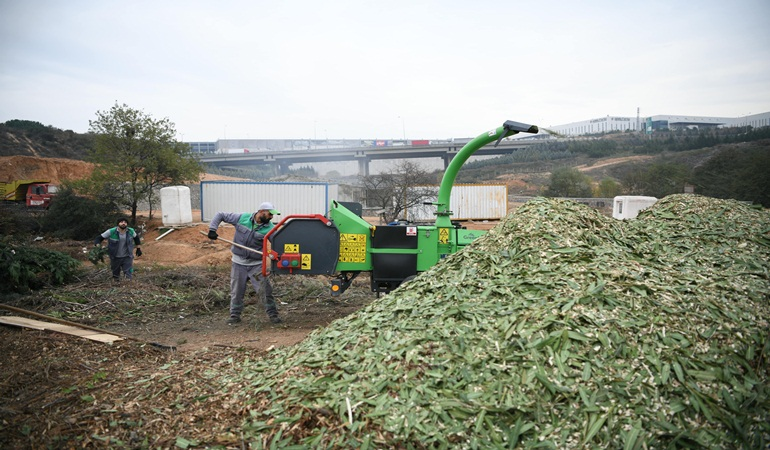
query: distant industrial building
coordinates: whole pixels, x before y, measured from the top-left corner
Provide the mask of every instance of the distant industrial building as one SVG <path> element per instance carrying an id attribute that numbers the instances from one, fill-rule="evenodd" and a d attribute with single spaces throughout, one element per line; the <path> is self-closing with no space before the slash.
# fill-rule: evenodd
<path id="1" fill-rule="evenodd" d="M 190 142 L 189 144 L 193 153 L 206 154 L 210 154 L 217 153 L 217 142 Z"/>
<path id="2" fill-rule="evenodd" d="M 664 130 L 693 129 L 725 127 L 751 126 L 755 128 L 770 126 L 770 112 L 766 112 L 737 118 L 669 115 L 658 115 L 646 117 L 633 117 L 609 116 L 549 127 L 553 131 L 565 136 L 577 136 L 610 132 L 615 131 L 642 131 L 650 133 L 655 131 Z"/>
<path id="3" fill-rule="evenodd" d="M 736 118 L 722 117 L 660 115 L 641 117 L 608 116 L 560 125 L 548 127 L 548 129 L 564 136 L 578 136 L 620 131 L 638 132 L 642 131 L 648 133 L 664 130 L 693 129 L 748 126 L 756 128 L 770 126 L 770 111 Z M 445 145 L 448 141 L 408 140 L 315 139 L 221 139 L 213 142 L 189 142 L 192 152 L 203 154 L 226 153 L 241 153 L 269 151 L 281 152 L 294 150 L 356 148 L 383 146 L 419 146 L 437 144 Z M 458 139 L 453 142 L 467 142 L 468 139 Z M 531 139 L 536 136 L 524 136 Z"/>

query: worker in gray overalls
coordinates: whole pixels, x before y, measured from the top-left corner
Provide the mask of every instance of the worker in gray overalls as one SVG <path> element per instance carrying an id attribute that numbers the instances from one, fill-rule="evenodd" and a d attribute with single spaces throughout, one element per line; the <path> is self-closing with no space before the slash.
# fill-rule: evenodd
<path id="1" fill-rule="evenodd" d="M 264 295 L 263 299 L 266 312 L 272 324 L 281 322 L 273 294 L 272 287 L 267 277 L 262 275 L 262 255 L 235 245 L 231 247 L 232 261 L 230 290 L 231 300 L 228 324 L 235 324 L 240 323 L 244 304 L 244 296 L 247 284 L 249 280 L 259 296 L 261 292 L 260 288 L 264 288 Z M 209 224 L 208 238 L 214 240 L 218 238 L 217 230 L 222 221 L 231 224 L 235 227 L 234 242 L 238 244 L 261 252 L 265 235 L 275 226 L 271 221 L 274 215 L 280 215 L 271 202 L 265 202 L 260 205 L 258 210 L 253 213 L 235 213 L 217 212 Z"/>

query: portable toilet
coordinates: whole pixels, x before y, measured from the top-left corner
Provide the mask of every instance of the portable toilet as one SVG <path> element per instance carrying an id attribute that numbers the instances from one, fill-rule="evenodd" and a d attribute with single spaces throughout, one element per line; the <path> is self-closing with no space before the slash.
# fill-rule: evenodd
<path id="1" fill-rule="evenodd" d="M 171 226 L 192 224 L 192 216 L 190 194 L 190 189 L 186 186 L 170 186 L 161 188 L 160 193 L 161 202 L 162 220 L 164 226 Z"/>
<path id="2" fill-rule="evenodd" d="M 636 218 L 639 212 L 653 205 L 658 199 L 654 197 L 642 196 L 615 196 L 613 203 L 613 217 L 621 220 L 632 219 Z"/>

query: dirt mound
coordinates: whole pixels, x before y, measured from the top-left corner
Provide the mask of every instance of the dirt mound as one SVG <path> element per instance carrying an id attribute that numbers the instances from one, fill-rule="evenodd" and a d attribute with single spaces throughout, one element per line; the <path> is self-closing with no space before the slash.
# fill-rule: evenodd
<path id="1" fill-rule="evenodd" d="M 0 157 L 0 181 L 8 181 L 20 179 L 35 179 L 48 180 L 54 184 L 59 184 L 64 180 L 76 180 L 89 177 L 94 167 L 93 163 L 73 159 L 55 158 L 47 158 L 16 155 L 12 156 Z M 203 173 L 198 181 L 232 180 L 239 181 L 247 179 L 242 178 Z"/>
<path id="2" fill-rule="evenodd" d="M 89 176 L 93 170 L 94 164 L 78 160 L 55 158 L 41 158 L 25 156 L 10 156 L 8 157 L 0 157 L 0 180 L 4 181 L 8 181 L 20 179 L 34 179 L 47 180 L 55 184 L 60 184 L 62 180 L 75 180 L 85 178 Z"/>
<path id="3" fill-rule="evenodd" d="M 199 266 L 209 267 L 216 266 L 229 266 L 231 260 L 230 245 L 223 241 L 211 241 L 200 232 L 208 233 L 208 223 L 197 223 L 187 227 L 178 227 L 172 228 L 160 226 L 156 221 L 150 221 L 142 239 L 143 256 L 135 259 L 135 265 L 144 266 L 153 264 L 170 265 Z M 218 231 L 219 235 L 226 239 L 233 240 L 234 228 L 223 224 Z"/>

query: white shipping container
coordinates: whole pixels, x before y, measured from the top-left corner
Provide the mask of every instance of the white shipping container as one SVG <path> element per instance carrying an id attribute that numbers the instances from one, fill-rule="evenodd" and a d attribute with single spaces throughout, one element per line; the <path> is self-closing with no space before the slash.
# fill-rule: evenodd
<path id="1" fill-rule="evenodd" d="M 172 226 L 192 224 L 192 215 L 190 193 L 189 187 L 185 186 L 168 186 L 160 189 L 162 221 L 164 226 Z"/>
<path id="2" fill-rule="evenodd" d="M 616 196 L 613 200 L 613 216 L 614 218 L 623 220 L 636 218 L 640 211 L 653 205 L 658 199 L 654 197 L 640 196 Z"/>
<path id="3" fill-rule="evenodd" d="M 325 183 L 277 182 L 222 181 L 204 181 L 200 183 L 201 189 L 201 221 L 206 222 L 210 221 L 217 212 L 254 212 L 262 202 L 271 202 L 277 210 L 281 212 L 281 216 L 276 216 L 273 221 L 277 222 L 288 215 L 305 214 L 320 214 L 324 215 L 329 211 L 331 202 L 338 196 L 338 185 Z"/>
<path id="4" fill-rule="evenodd" d="M 508 190 L 505 184 L 496 185 L 488 184 L 459 184 L 453 186 L 450 195 L 451 220 L 495 220 L 505 217 L 508 212 Z M 414 222 L 435 220 L 436 207 L 432 205 L 419 205 L 407 210 L 407 220 Z M 437 197 L 427 201 L 435 201 Z"/>

